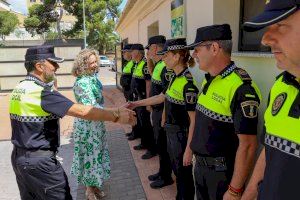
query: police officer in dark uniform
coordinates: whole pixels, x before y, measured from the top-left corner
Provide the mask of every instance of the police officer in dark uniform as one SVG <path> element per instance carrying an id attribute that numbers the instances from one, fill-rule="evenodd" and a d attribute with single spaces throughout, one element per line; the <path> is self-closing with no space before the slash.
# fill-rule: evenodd
<path id="1" fill-rule="evenodd" d="M 193 56 L 199 64 L 200 68 L 206 72 L 205 79 L 202 85 L 202 90 L 198 97 L 194 133 L 190 146 L 196 158 L 194 169 L 194 175 L 197 199 L 201 200 L 240 199 L 246 181 L 254 162 L 257 145 L 257 124 L 258 120 L 257 112 L 260 101 L 260 92 L 245 70 L 237 67 L 231 60 L 232 37 L 230 26 L 227 24 L 202 27 L 197 30 L 197 35 L 194 43 L 187 47 L 194 49 Z"/>
<path id="2" fill-rule="evenodd" d="M 133 73 L 134 65 L 134 61 L 132 60 L 131 53 L 131 44 L 126 44 L 122 51 L 122 54 L 125 61 L 125 64 L 122 70 L 122 74 L 120 80 L 120 84 L 121 84 L 126 101 L 132 101 L 131 92 L 131 88 L 130 90 L 131 85 L 132 73 Z"/>
<path id="3" fill-rule="evenodd" d="M 66 115 L 77 117 L 90 120 L 109 121 L 135 124 L 135 119 L 133 111 L 122 108 L 107 110 L 76 104 L 62 95 L 54 89 L 53 85 L 55 78 L 55 72 L 59 67 L 58 63 L 63 62 L 63 59 L 55 56 L 53 46 L 38 46 L 27 49 L 25 60 L 25 67 L 28 73 L 26 79 L 20 82 L 13 91 L 10 97 L 10 105 L 9 110 L 12 129 L 12 136 L 11 140 L 14 146 L 11 158 L 13 169 L 16 175 L 17 182 L 22 200 L 41 199 L 65 200 L 72 199 L 67 177 L 62 167 L 56 158 L 57 150 L 60 144 L 59 119 Z"/>
<path id="4" fill-rule="evenodd" d="M 133 100 L 141 100 L 149 97 L 151 84 L 151 76 L 147 67 L 147 64 L 144 57 L 144 47 L 140 44 L 133 44 L 131 48 L 132 54 L 132 58 L 135 62 L 135 65 L 132 77 L 131 85 L 131 89 L 133 93 Z M 135 150 L 147 149 L 146 153 L 142 157 L 142 159 L 149 159 L 156 155 L 156 153 L 154 137 L 150 120 L 150 115 L 149 111 L 147 111 L 145 107 L 139 107 L 136 111 L 137 113 L 139 130 L 134 130 L 134 133 L 139 132 L 141 135 L 141 144 L 134 147 Z"/>
<path id="5" fill-rule="evenodd" d="M 122 69 L 122 74 L 120 80 L 120 84 L 122 87 L 123 93 L 126 100 L 127 101 L 131 101 L 133 100 L 131 88 L 131 83 L 132 75 L 134 68 L 134 61 L 132 60 L 131 53 L 131 48 L 132 44 L 126 44 L 122 50 L 122 54 L 125 61 L 125 63 Z M 131 140 L 135 139 L 135 135 L 132 131 L 128 133 L 126 133 L 127 138 L 128 136 L 130 141 Z M 135 128 L 133 126 L 132 130 L 137 129 Z"/>
<path id="6" fill-rule="evenodd" d="M 186 39 L 184 38 L 175 39 L 167 40 L 162 51 L 157 52 L 158 55 L 163 55 L 163 59 L 168 69 L 172 69 L 174 73 L 167 88 L 160 94 L 144 100 L 130 103 L 128 107 L 133 108 L 140 106 L 155 105 L 164 102 L 164 108 L 162 120 L 162 125 L 164 125 L 167 137 L 167 148 L 171 162 L 173 172 L 176 176 L 177 191 L 176 200 L 194 200 L 194 186 L 192 172 L 192 152 L 189 146 L 194 131 L 195 121 L 194 122 L 195 114 L 195 109 L 197 98 L 198 90 L 194 83 L 193 78 L 187 67 L 188 65 L 193 66 L 194 64 L 186 47 Z"/>
<path id="7" fill-rule="evenodd" d="M 269 94 L 268 105 L 264 117 L 265 123 L 264 146 L 257 161 L 251 178 L 242 199 L 245 200 L 252 200 L 256 199 L 261 200 L 287 200 L 295 200 L 300 198 L 300 194 L 299 185 L 300 175 L 299 171 L 300 167 L 300 123 L 299 119 L 300 113 L 300 54 L 299 50 L 300 40 L 299 36 L 300 28 L 300 0 L 287 0 L 283 1 L 277 0 L 269 0 L 267 3 L 263 12 L 243 25 L 246 31 L 255 31 L 267 27 L 262 39 L 262 44 L 270 47 L 277 62 L 278 68 L 284 71 L 276 79 Z"/>
<path id="8" fill-rule="evenodd" d="M 156 144 L 156 148 L 159 156 L 159 172 L 148 177 L 149 181 L 154 181 L 149 185 L 153 188 L 160 188 L 174 183 L 173 182 L 171 175 L 172 172 L 171 163 L 167 150 L 167 143 L 166 134 L 163 127 L 161 127 L 162 112 L 165 104 L 161 103 L 162 104 L 152 105 L 152 115 L 151 113 L 154 136 Z M 148 45 L 144 48 L 148 49 L 148 56 L 152 59 L 146 63 L 154 61 L 155 62 L 155 66 L 152 73 L 150 97 L 158 95 L 162 93 L 164 89 L 168 87 L 171 78 L 173 74 L 173 71 L 167 69 L 165 64 L 162 60 L 162 55 L 156 55 L 158 51 L 162 50 L 166 41 L 165 36 L 157 35 L 149 38 Z"/>

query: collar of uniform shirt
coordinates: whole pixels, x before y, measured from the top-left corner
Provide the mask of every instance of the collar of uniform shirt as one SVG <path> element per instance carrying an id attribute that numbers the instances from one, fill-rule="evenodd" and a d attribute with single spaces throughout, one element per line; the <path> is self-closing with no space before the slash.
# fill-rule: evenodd
<path id="1" fill-rule="evenodd" d="M 292 85 L 298 89 L 300 89 L 300 84 L 298 80 L 297 80 L 295 76 L 286 71 L 284 72 L 283 73 L 283 81 L 288 84 L 291 85 Z"/>
<path id="2" fill-rule="evenodd" d="M 175 73 L 174 73 L 176 77 L 179 77 L 185 74 L 188 70 L 188 68 L 183 69 L 177 76 Z"/>
<path id="3" fill-rule="evenodd" d="M 219 75 L 223 76 L 221 77 L 224 78 L 229 75 L 229 74 L 235 70 L 236 66 L 234 62 L 232 60 L 229 65 L 224 68 L 219 74 Z"/>

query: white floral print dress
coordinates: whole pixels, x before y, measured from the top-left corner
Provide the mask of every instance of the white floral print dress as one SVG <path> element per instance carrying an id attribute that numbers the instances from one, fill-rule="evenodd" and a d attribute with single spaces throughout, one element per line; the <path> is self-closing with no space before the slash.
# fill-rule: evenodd
<path id="1" fill-rule="evenodd" d="M 99 188 L 102 186 L 104 180 L 110 178 L 110 160 L 107 142 L 105 124 L 101 121 L 92 121 L 75 118 L 73 127 L 74 129 L 73 133 L 74 143 L 74 155 L 71 169 L 71 173 L 77 177 L 77 181 L 85 186 L 95 186 Z M 82 76 L 77 78 L 73 87 L 73 91 L 77 102 L 84 105 L 91 105 L 95 107 L 101 108 L 103 107 L 104 99 L 102 95 L 102 87 L 101 83 L 96 76 Z"/>

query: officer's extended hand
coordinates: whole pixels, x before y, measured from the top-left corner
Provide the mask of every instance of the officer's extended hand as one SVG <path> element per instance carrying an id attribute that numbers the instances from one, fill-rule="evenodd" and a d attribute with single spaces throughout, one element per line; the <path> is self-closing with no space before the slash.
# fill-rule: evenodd
<path id="1" fill-rule="evenodd" d="M 183 158 L 183 166 L 188 166 L 192 164 L 192 154 L 193 156 L 192 150 L 188 147 L 187 147 L 184 153 Z"/>
<path id="2" fill-rule="evenodd" d="M 133 111 L 123 107 L 120 107 L 119 110 L 119 121 L 118 119 L 117 123 L 126 124 L 135 125 L 136 123 L 136 116 L 135 118 L 136 113 Z"/>
<path id="3" fill-rule="evenodd" d="M 223 200 L 240 200 L 241 198 L 241 196 L 235 196 L 229 193 L 228 190 L 227 190 L 225 194 L 223 196 Z"/>
<path id="4" fill-rule="evenodd" d="M 123 106 L 126 108 L 132 110 L 136 108 L 137 107 L 138 107 L 137 103 L 135 102 L 127 102 L 126 105 Z"/>

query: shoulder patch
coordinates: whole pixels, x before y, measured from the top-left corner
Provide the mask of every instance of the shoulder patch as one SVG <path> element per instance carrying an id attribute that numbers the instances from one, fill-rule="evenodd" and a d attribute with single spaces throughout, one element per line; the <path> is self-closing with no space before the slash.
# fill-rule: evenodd
<path id="1" fill-rule="evenodd" d="M 252 81 L 251 77 L 249 75 L 245 70 L 240 68 L 237 68 L 234 70 L 237 75 L 245 82 Z"/>
<path id="2" fill-rule="evenodd" d="M 254 118 L 257 117 L 258 113 L 258 111 L 259 103 L 256 101 L 251 100 L 249 101 L 245 101 L 241 103 L 241 106 L 244 117 L 250 118 Z"/>
<path id="3" fill-rule="evenodd" d="M 170 82 L 174 73 L 171 71 L 166 70 L 168 71 L 165 73 L 165 81 L 166 79 L 169 83 Z"/>
<path id="4" fill-rule="evenodd" d="M 197 94 L 194 92 L 188 92 L 185 94 L 186 102 L 189 104 L 195 104 L 197 100 Z"/>
<path id="5" fill-rule="evenodd" d="M 144 67 L 143 72 L 144 70 L 144 74 L 150 74 L 148 67 Z"/>

